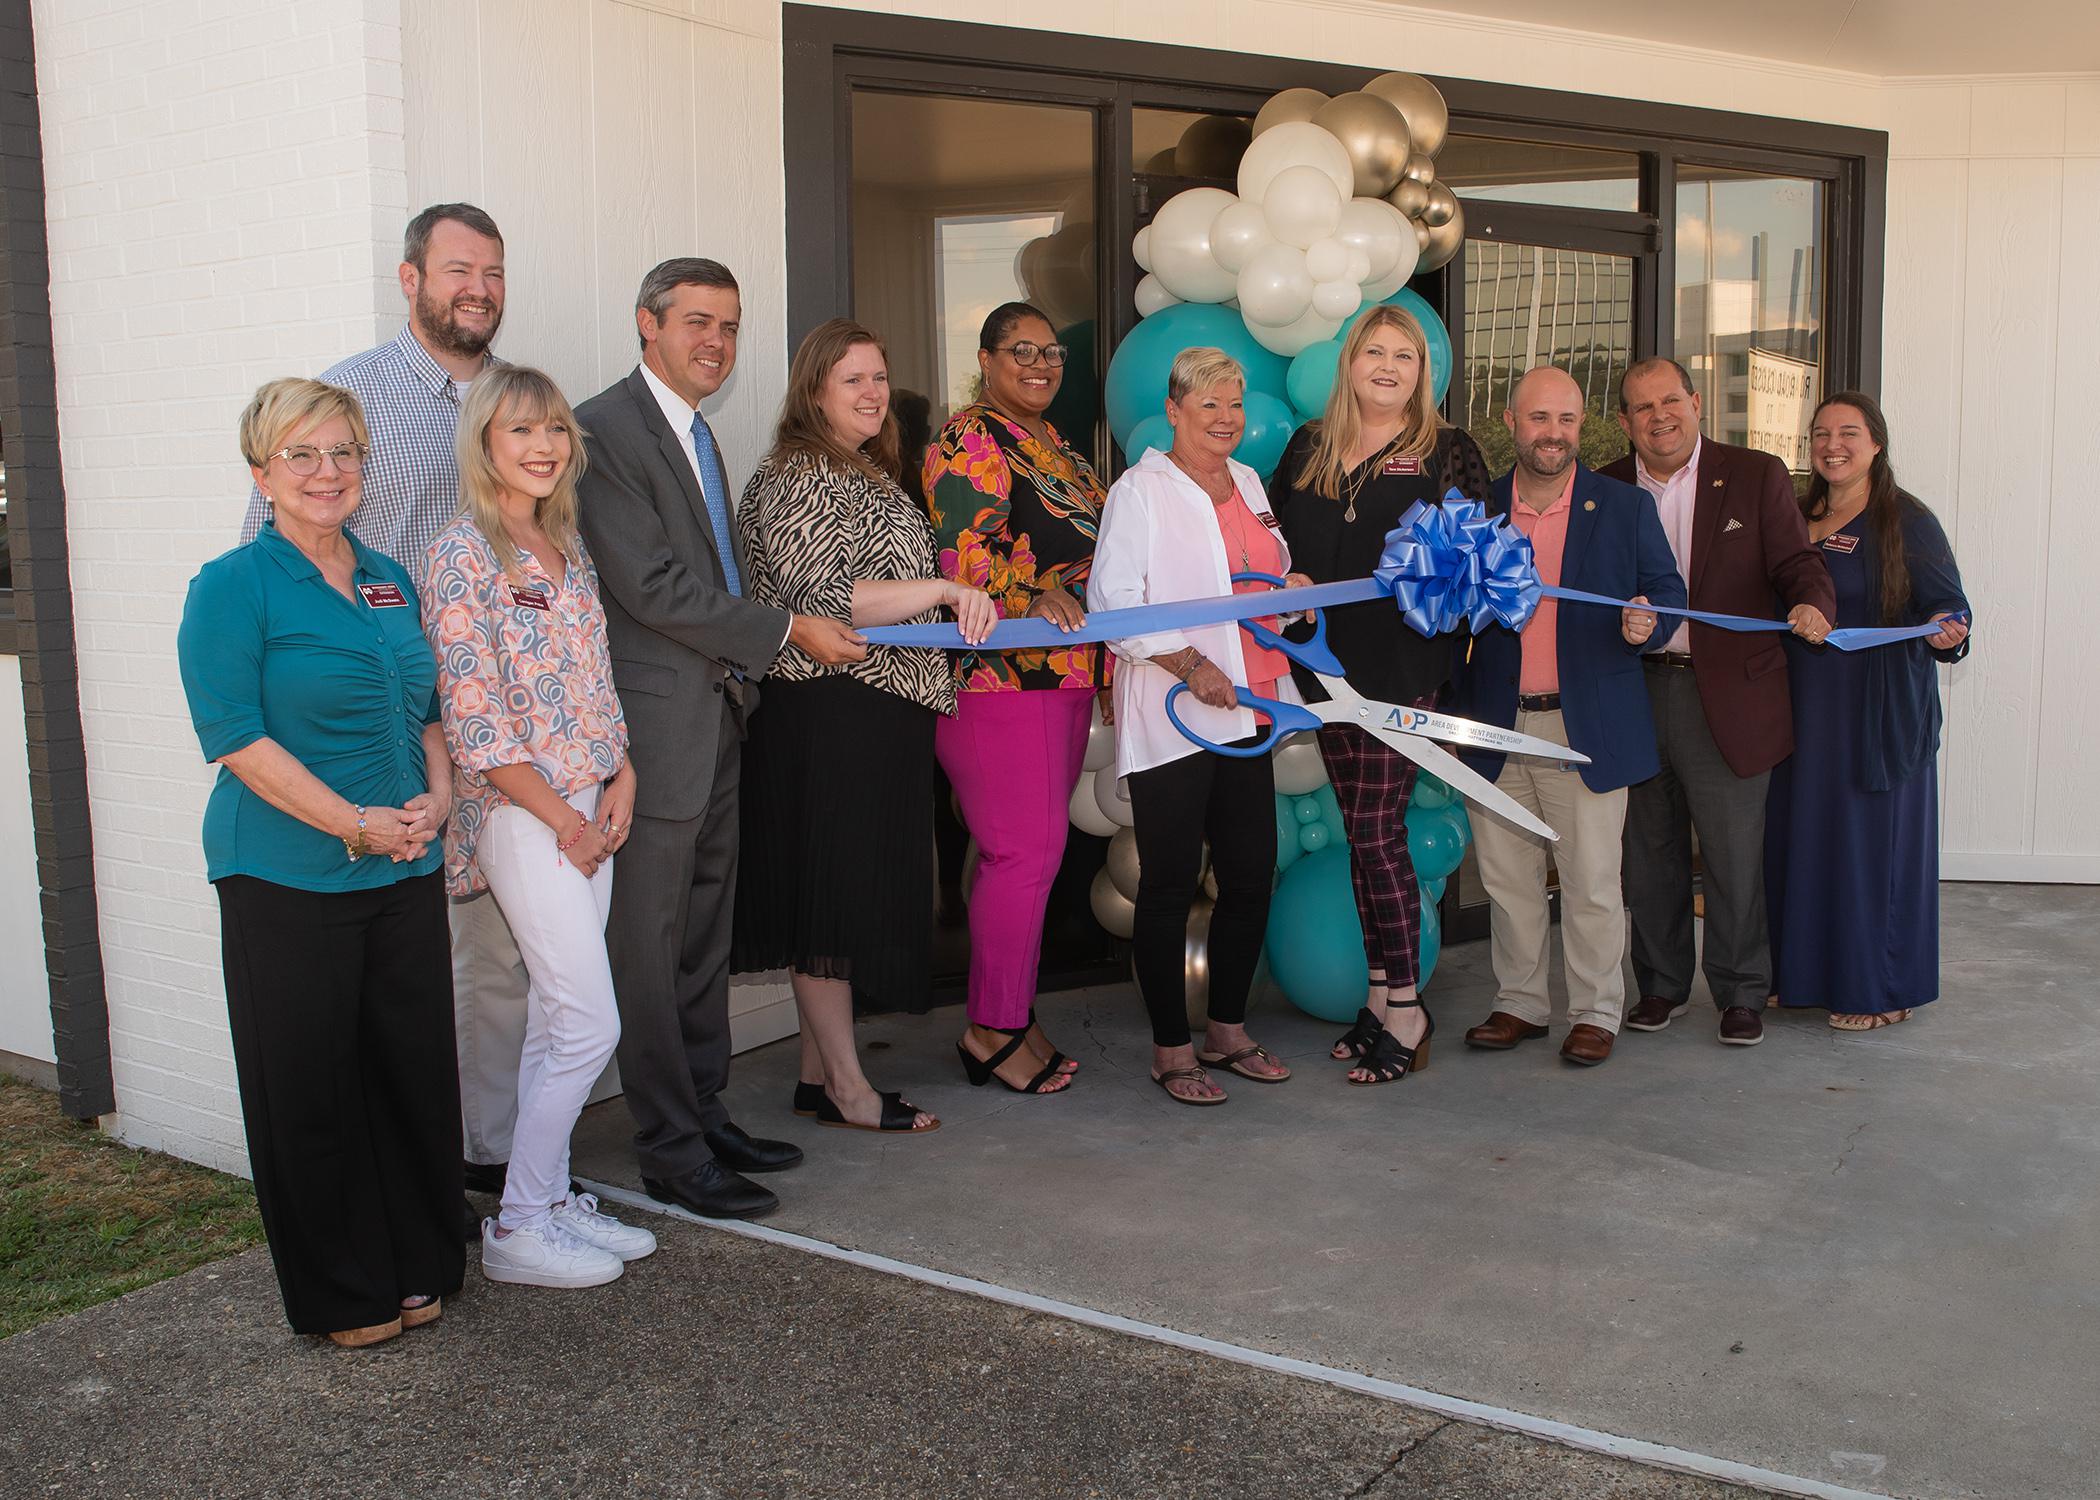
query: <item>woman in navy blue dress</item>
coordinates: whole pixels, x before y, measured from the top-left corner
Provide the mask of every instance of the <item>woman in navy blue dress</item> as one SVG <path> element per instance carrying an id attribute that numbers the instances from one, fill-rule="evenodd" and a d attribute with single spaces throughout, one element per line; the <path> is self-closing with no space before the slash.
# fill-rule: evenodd
<path id="1" fill-rule="evenodd" d="M 1967 601 L 1945 532 L 1927 508 L 1897 487 L 1889 458 L 1887 422 L 1871 397 L 1846 391 L 1827 398 L 1816 411 L 1811 430 L 1813 477 L 1801 507 L 1835 586 L 1839 628 L 1946 622 L 1934 635 L 1855 652 L 1787 640 L 1796 750 L 1772 775 L 1767 815 L 1766 882 L 1776 991 L 1781 1005 L 1826 1008 L 1834 1029 L 1863 1032 L 1899 1022 L 1939 994 L 1939 923 L 1936 756 L 1941 719 L 1934 661 L 1957 662 L 1968 650 Z"/>

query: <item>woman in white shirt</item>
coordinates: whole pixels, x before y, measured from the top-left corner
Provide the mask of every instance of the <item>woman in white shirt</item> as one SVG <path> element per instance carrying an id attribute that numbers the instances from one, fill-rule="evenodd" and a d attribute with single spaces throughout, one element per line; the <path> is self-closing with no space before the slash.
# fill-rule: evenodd
<path id="1" fill-rule="evenodd" d="M 1252 745 L 1267 730 L 1256 714 L 1236 704 L 1235 689 L 1296 702 L 1286 659 L 1255 644 L 1231 622 L 1121 639 L 1110 644 L 1122 661 L 1113 681 L 1118 775 L 1127 779 L 1141 866 L 1134 933 L 1136 975 L 1155 1033 L 1152 1078 L 1178 1102 L 1218 1105 L 1227 1098 L 1204 1064 L 1260 1082 L 1281 1082 L 1290 1071 L 1250 1038 L 1244 1024 L 1248 992 L 1263 944 L 1276 854 L 1271 758 L 1234 758 L 1206 752 L 1174 728 L 1164 702 L 1177 679 L 1192 690 L 1175 706 L 1183 721 L 1214 744 Z M 1230 457 L 1244 431 L 1244 372 L 1230 356 L 1215 348 L 1193 348 L 1178 356 L 1170 372 L 1166 412 L 1175 432 L 1170 452 L 1150 451 L 1111 488 L 1100 527 L 1086 600 L 1089 612 L 1205 598 L 1266 587 L 1230 583 L 1235 573 L 1283 574 L 1290 558 L 1257 474 Z M 1193 1049 L 1184 998 L 1185 928 L 1207 837 L 1218 889 L 1209 935 L 1208 1026 L 1203 1054 Z"/>

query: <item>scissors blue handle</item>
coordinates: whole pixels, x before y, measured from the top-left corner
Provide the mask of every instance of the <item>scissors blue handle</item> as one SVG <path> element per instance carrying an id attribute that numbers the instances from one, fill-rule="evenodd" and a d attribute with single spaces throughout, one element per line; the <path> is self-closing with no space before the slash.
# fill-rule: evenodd
<path id="1" fill-rule="evenodd" d="M 1166 695 L 1165 708 L 1170 721 L 1185 738 L 1211 752 L 1235 758 L 1252 758 L 1268 754 L 1281 739 L 1299 732 L 1319 729 L 1323 721 L 1304 706 L 1261 697 L 1242 687 L 1235 687 L 1236 702 L 1269 720 L 1270 728 L 1265 738 L 1250 746 L 1221 745 L 1206 739 L 1183 722 L 1176 709 L 1176 700 L 1190 691 L 1186 683 L 1177 683 Z M 1311 611 L 1315 626 L 1311 639 L 1296 643 L 1250 619 L 1239 624 L 1259 645 L 1277 651 L 1316 674 L 1341 678 L 1344 670 L 1327 645 L 1324 613 Z M 1259 572 L 1231 574 L 1231 582 L 1262 581 L 1280 589 L 1287 586 L 1283 577 Z"/>

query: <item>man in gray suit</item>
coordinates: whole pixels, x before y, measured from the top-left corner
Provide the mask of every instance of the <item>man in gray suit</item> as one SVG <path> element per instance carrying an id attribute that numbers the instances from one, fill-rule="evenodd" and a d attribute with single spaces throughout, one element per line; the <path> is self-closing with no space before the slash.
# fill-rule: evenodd
<path id="1" fill-rule="evenodd" d="M 756 683 L 789 640 L 822 663 L 843 663 L 865 656 L 863 639 L 839 621 L 791 614 L 744 598 L 743 558 L 726 471 L 699 405 L 719 389 L 734 367 L 741 310 L 738 286 L 726 268 L 709 260 L 678 257 L 649 271 L 637 295 L 636 318 L 643 354 L 637 370 L 577 408 L 589 459 L 580 484 L 580 525 L 600 575 L 615 681 L 628 723 L 638 783 L 633 829 L 616 862 L 607 938 L 622 1022 L 618 1061 L 636 1137 L 643 1184 L 652 1197 L 710 1217 L 754 1217 L 778 1206 L 776 1195 L 740 1174 L 786 1169 L 803 1158 L 791 1143 L 754 1139 L 732 1123 L 718 1096 L 726 1083 L 730 1045 L 727 1008 L 732 906 L 737 872 L 740 747 L 744 720 L 757 704 Z"/>

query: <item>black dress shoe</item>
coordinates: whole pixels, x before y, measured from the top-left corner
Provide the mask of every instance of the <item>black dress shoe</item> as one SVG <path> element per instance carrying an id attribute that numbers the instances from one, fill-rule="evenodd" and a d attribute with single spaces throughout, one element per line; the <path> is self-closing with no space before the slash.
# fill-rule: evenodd
<path id="1" fill-rule="evenodd" d="M 468 1161 L 464 1163 L 464 1188 L 470 1192 L 477 1192 L 500 1196 L 504 1191 L 507 1180 L 507 1163 L 485 1164 Z"/>
<path id="2" fill-rule="evenodd" d="M 805 1156 L 801 1148 L 784 1141 L 754 1138 L 732 1122 L 721 1127 L 705 1131 L 702 1138 L 717 1161 L 736 1172 L 757 1173 L 786 1170 L 802 1162 Z"/>
<path id="3" fill-rule="evenodd" d="M 681 1176 L 664 1181 L 644 1176 L 641 1183 L 649 1196 L 657 1201 L 679 1207 L 706 1218 L 755 1218 L 771 1212 L 780 1204 L 775 1194 L 713 1160 Z"/>

